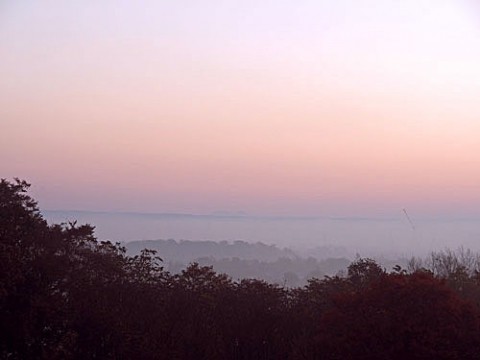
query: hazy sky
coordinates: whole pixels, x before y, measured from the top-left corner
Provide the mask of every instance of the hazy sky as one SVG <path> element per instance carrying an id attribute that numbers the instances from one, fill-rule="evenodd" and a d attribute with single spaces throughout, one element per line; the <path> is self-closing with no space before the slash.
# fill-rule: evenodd
<path id="1" fill-rule="evenodd" d="M 418 215 L 479 216 L 480 210 L 480 5 L 474 0 L 368 0 L 162 1 L 72 1 L 0 1 L 0 177 L 21 177 L 30 181 L 41 208 L 206 213 L 218 210 L 243 211 L 254 214 L 317 215 L 399 215 L 404 207 Z"/>

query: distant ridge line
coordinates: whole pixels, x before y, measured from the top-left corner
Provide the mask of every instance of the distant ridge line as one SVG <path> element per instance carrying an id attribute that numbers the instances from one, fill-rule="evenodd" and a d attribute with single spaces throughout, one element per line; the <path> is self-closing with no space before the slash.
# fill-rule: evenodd
<path id="1" fill-rule="evenodd" d="M 190 218 L 212 218 L 225 219 L 229 218 L 240 219 L 260 219 L 283 220 L 309 220 L 332 219 L 334 218 L 315 216 L 286 216 L 264 215 L 236 214 L 202 214 L 180 213 L 162 213 L 140 212 L 118 211 L 107 211 L 85 210 L 42 210 L 41 212 L 45 214 L 86 214 L 109 215 L 156 217 L 167 217 Z"/>
<path id="2" fill-rule="evenodd" d="M 47 214 L 69 214 L 73 215 L 77 214 L 86 215 L 105 215 L 128 216 L 158 218 L 211 219 L 224 219 L 267 220 L 281 220 L 292 221 L 296 220 L 311 221 L 319 220 L 342 221 L 398 221 L 400 218 L 392 217 L 372 217 L 350 216 L 302 216 L 262 215 L 240 214 L 218 214 L 214 213 L 208 214 L 174 213 L 163 212 L 163 213 L 142 212 L 122 211 L 107 211 L 85 210 L 42 210 L 42 213 Z"/>

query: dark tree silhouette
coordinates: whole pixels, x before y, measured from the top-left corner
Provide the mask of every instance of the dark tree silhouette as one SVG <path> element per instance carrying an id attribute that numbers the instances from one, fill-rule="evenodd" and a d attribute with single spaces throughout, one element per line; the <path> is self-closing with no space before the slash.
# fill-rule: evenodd
<path id="1" fill-rule="evenodd" d="M 358 259 L 348 267 L 348 275 L 311 279 L 306 287 L 292 289 L 253 279 L 233 281 L 227 276 L 195 263 L 175 276 L 163 270 L 162 261 L 154 251 L 146 250 L 135 256 L 129 256 L 120 244 L 96 240 L 93 226 L 73 223 L 49 225 L 42 217 L 36 203 L 27 193 L 29 185 L 24 181 L 0 180 L 0 359 L 302 359 L 477 359 L 480 352 L 480 327 L 479 314 L 480 284 L 478 271 L 470 271 L 466 266 L 458 266 L 438 277 L 431 271 L 421 269 L 410 274 L 396 267 L 396 273 L 388 274 L 371 259 Z"/>
<path id="2" fill-rule="evenodd" d="M 339 294 L 335 300 L 335 307 L 325 313 L 321 320 L 323 326 L 318 335 L 318 351 L 325 351 L 330 359 L 343 359 L 347 358 L 368 359 L 477 359 L 480 351 L 478 312 L 471 304 L 463 301 L 442 281 L 427 273 L 415 273 L 410 275 L 389 274 L 382 277 L 368 286 L 356 292 Z"/>

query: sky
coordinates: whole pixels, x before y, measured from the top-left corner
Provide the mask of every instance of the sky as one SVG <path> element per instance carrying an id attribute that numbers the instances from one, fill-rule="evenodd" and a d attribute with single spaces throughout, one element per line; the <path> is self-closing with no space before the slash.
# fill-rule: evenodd
<path id="1" fill-rule="evenodd" d="M 0 4 L 0 178 L 20 177 L 32 183 L 32 192 L 42 208 L 108 211 L 165 212 L 206 214 L 220 210 L 263 215 L 354 216 L 400 216 L 404 207 L 416 216 L 480 217 L 480 6 L 475 0 L 382 0 L 146 1 L 92 1 L 2 0 Z"/>

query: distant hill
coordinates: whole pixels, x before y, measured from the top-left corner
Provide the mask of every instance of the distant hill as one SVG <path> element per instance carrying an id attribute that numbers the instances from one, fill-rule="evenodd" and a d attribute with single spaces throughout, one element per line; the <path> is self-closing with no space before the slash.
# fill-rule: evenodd
<path id="1" fill-rule="evenodd" d="M 274 245 L 267 245 L 260 242 L 254 243 L 249 243 L 242 241 L 235 241 L 231 242 L 223 241 L 218 242 L 210 241 L 195 241 L 183 240 L 177 241 L 170 239 L 168 240 L 153 240 L 133 241 L 125 244 L 128 254 L 133 255 L 139 254 L 142 250 L 146 248 L 157 251 L 159 255 L 166 261 L 172 261 L 184 263 L 189 263 L 199 258 L 210 257 L 217 259 L 236 258 L 244 260 L 256 260 L 266 262 L 272 262 L 282 258 L 288 258 L 292 259 L 298 257 L 291 249 L 281 249 Z"/>
<path id="2" fill-rule="evenodd" d="M 213 266 L 215 271 L 226 274 L 234 279 L 255 278 L 287 286 L 304 286 L 311 277 L 322 278 L 326 275 L 333 275 L 346 269 L 350 262 L 346 257 L 338 256 L 314 258 L 310 256 L 302 257 L 289 249 L 281 249 L 273 245 L 267 245 L 259 242 L 255 243 L 249 243 L 242 241 L 227 242 L 174 240 L 164 240 L 135 241 L 125 244 L 128 255 L 137 255 L 144 249 L 156 250 L 158 254 L 164 261 L 165 270 L 174 273 L 180 273 L 189 263 L 196 262 L 203 266 Z M 326 254 L 330 255 L 339 249 L 325 248 Z M 321 248 L 316 248 L 314 252 L 317 256 L 321 254 Z"/>

